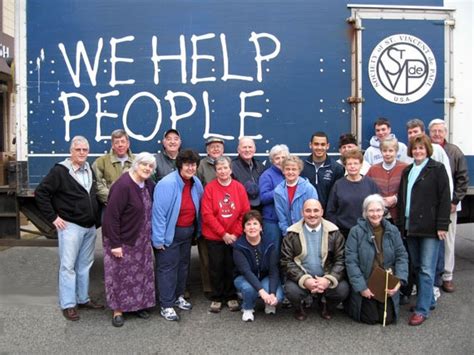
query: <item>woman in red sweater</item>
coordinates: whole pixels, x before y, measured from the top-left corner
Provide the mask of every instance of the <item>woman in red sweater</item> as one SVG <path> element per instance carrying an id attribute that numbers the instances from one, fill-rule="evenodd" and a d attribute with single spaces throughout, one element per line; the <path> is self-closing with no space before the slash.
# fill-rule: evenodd
<path id="1" fill-rule="evenodd" d="M 207 241 L 209 253 L 209 274 L 212 287 L 210 312 L 217 313 L 222 309 L 222 303 L 226 302 L 232 312 L 240 309 L 233 282 L 233 244 L 242 233 L 242 219 L 244 214 L 251 209 L 246 191 L 243 185 L 231 177 L 231 160 L 227 157 L 220 157 L 215 162 L 216 178 L 206 185 L 201 203 L 202 223 L 202 235 Z"/>
<path id="2" fill-rule="evenodd" d="M 372 166 L 369 170 L 366 176 L 372 178 L 379 188 L 384 201 L 385 206 L 388 210 L 389 214 L 385 216 L 392 223 L 397 217 L 397 196 L 400 184 L 402 173 L 407 164 L 396 159 L 399 148 L 398 140 L 395 138 L 389 138 L 384 140 L 380 144 L 380 148 L 383 158 L 383 162 Z"/>

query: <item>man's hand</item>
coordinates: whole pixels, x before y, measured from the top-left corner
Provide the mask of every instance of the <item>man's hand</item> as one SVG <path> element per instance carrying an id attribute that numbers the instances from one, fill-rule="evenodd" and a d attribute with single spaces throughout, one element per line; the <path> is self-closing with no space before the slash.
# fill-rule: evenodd
<path id="1" fill-rule="evenodd" d="M 309 278 L 304 281 L 304 287 L 312 293 L 317 293 L 318 285 L 318 284 L 315 278 Z"/>
<path id="2" fill-rule="evenodd" d="M 447 236 L 447 231 L 438 230 L 437 233 L 439 239 L 441 240 L 445 240 Z"/>
<path id="3" fill-rule="evenodd" d="M 58 216 L 53 222 L 53 224 L 58 230 L 62 230 L 66 228 L 67 224 L 62 218 Z"/>
<path id="4" fill-rule="evenodd" d="M 452 213 L 456 212 L 457 206 L 456 204 L 451 204 L 451 207 L 450 212 Z"/>
<path id="5" fill-rule="evenodd" d="M 315 278 L 317 286 L 317 288 L 316 292 L 319 293 L 324 293 L 329 286 L 330 284 L 330 280 L 324 277 L 318 277 L 316 276 Z"/>

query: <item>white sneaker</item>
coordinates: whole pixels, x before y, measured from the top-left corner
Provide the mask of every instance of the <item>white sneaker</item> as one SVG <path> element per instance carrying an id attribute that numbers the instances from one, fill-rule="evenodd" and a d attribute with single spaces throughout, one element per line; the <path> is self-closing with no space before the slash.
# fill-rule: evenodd
<path id="1" fill-rule="evenodd" d="M 437 299 L 440 298 L 441 295 L 439 287 L 434 286 L 433 288 L 433 292 L 435 300 L 435 301 L 439 300 Z"/>
<path id="2" fill-rule="evenodd" d="M 192 308 L 192 304 L 186 300 L 183 296 L 179 296 L 177 300 L 176 299 L 175 304 L 179 309 L 184 310 L 191 310 Z"/>
<path id="3" fill-rule="evenodd" d="M 254 320 L 254 310 L 252 309 L 250 310 L 243 310 L 242 320 L 245 322 L 253 322 Z"/>
<path id="4" fill-rule="evenodd" d="M 267 304 L 266 303 L 264 311 L 266 315 L 267 314 L 276 314 L 276 306 L 272 306 Z"/>
<path id="5" fill-rule="evenodd" d="M 160 313 L 162 317 L 169 321 L 178 321 L 179 319 L 179 317 L 175 310 L 171 307 L 166 307 L 168 308 L 161 307 Z"/>
<path id="6" fill-rule="evenodd" d="M 414 284 L 412 290 L 411 295 L 413 296 L 417 295 L 417 286 L 415 285 Z"/>

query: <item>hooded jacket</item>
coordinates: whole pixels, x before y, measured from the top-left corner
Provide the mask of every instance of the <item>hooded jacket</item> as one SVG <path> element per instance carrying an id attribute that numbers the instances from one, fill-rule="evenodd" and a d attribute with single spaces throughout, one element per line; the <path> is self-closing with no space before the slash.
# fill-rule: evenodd
<path id="1" fill-rule="evenodd" d="M 374 135 L 370 140 L 370 145 L 367 149 L 364 154 L 364 160 L 368 162 L 371 165 L 377 164 L 383 162 L 383 157 L 380 148 L 380 140 Z M 398 143 L 399 147 L 397 154 L 396 159 L 404 162 L 409 163 L 409 159 L 407 155 L 407 146 L 403 143 L 399 141 Z M 390 134 L 387 138 L 396 138 L 394 134 Z"/>

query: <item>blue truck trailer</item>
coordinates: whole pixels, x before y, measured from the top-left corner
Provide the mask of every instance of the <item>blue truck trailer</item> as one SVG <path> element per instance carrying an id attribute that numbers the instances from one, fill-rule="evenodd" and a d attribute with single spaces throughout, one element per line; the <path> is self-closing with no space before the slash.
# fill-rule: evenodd
<path id="1" fill-rule="evenodd" d="M 472 61 L 473 6 L 470 1 L 431 0 L 391 1 L 239 0 L 137 0 L 69 0 L 22 0 L 17 2 L 16 63 L 16 146 L 20 180 L 17 189 L 18 196 L 28 196 L 54 163 L 68 155 L 70 140 L 74 135 L 83 135 L 90 141 L 91 161 L 110 149 L 110 132 L 121 127 L 129 133 L 133 152 L 160 150 L 163 133 L 171 127 L 180 130 L 184 146 L 204 152 L 204 140 L 211 135 L 225 139 L 226 153 L 235 153 L 239 137 L 248 136 L 255 138 L 258 155 L 265 157 L 274 144 L 286 143 L 293 154 L 308 155 L 308 144 L 312 131 L 325 131 L 329 136 L 332 154 L 337 154 L 337 141 L 341 133 L 352 132 L 356 135 L 363 150 L 368 147 L 375 119 L 381 116 L 391 119 L 393 134 L 406 143 L 405 121 L 417 117 L 427 123 L 434 118 L 443 118 L 449 125 L 449 141 L 458 145 L 466 155 L 471 176 L 474 176 Z M 473 195 L 474 188 L 470 188 L 462 211 L 465 221 L 474 221 Z"/>

